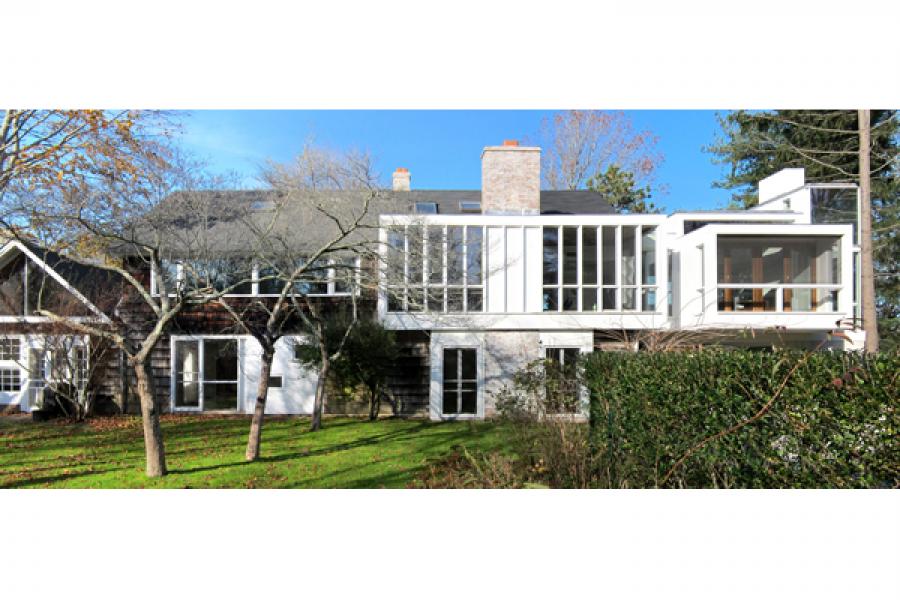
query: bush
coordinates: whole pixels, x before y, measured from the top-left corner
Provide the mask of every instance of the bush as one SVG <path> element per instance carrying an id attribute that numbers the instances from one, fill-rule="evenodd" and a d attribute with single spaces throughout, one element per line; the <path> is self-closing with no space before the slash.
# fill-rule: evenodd
<path id="1" fill-rule="evenodd" d="M 773 488 L 796 487 L 892 487 L 900 484 L 900 451 L 897 440 L 898 377 L 900 357 L 897 353 L 874 356 L 834 352 L 765 351 L 711 349 L 695 352 L 641 353 L 593 353 L 584 364 L 583 378 L 591 393 L 590 440 L 596 484 L 602 487 L 734 487 Z"/>
<path id="2" fill-rule="evenodd" d="M 510 436 L 515 459 L 493 456 L 468 457 L 472 472 L 484 487 L 496 487 L 497 476 L 488 476 L 502 471 L 508 482 L 515 482 L 514 487 L 548 486 L 558 488 L 578 488 L 593 487 L 594 480 L 587 425 L 582 418 L 578 420 L 580 368 L 574 365 L 563 368 L 553 361 L 535 361 L 515 375 L 512 383 L 495 395 L 495 407 Z M 509 467 L 501 471 L 501 466 Z"/>

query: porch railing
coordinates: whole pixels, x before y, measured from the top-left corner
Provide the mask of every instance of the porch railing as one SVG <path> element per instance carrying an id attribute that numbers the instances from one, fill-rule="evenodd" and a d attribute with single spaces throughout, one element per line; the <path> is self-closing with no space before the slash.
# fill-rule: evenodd
<path id="1" fill-rule="evenodd" d="M 722 312 L 770 312 L 779 313 L 802 312 L 818 312 L 835 313 L 839 311 L 838 292 L 842 289 L 842 285 L 826 284 L 718 284 L 717 289 L 717 311 Z"/>

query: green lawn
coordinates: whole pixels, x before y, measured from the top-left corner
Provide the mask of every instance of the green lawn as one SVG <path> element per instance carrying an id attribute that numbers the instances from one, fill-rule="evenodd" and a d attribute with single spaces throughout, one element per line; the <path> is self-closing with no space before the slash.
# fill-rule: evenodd
<path id="1" fill-rule="evenodd" d="M 144 453 L 139 417 L 99 419 L 83 424 L 34 423 L 24 417 L 0 417 L 0 487 L 130 488 L 134 487 L 213 488 L 359 488 L 404 487 L 413 482 L 427 464 L 448 454 L 455 445 L 473 450 L 494 450 L 504 447 L 503 430 L 491 422 L 432 423 L 427 421 L 386 419 L 375 422 L 349 418 L 327 418 L 321 431 L 310 434 L 308 418 L 284 418 L 268 420 L 263 433 L 262 459 L 250 464 L 243 459 L 250 417 L 165 416 L 162 421 L 170 475 L 160 479 L 148 479 L 144 474 Z"/>

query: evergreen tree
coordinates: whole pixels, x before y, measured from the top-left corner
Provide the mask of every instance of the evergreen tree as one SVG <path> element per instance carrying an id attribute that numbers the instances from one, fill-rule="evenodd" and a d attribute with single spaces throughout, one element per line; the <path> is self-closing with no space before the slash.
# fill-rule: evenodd
<path id="1" fill-rule="evenodd" d="M 757 182 L 783 168 L 800 167 L 805 169 L 807 182 L 860 182 L 859 137 L 859 110 L 776 110 L 771 111 L 735 111 L 719 116 L 722 134 L 706 151 L 712 153 L 714 163 L 728 166 L 729 170 L 723 179 L 715 183 L 716 187 L 733 190 L 732 206 L 748 207 L 757 203 Z M 900 144 L 900 121 L 897 110 L 871 110 L 870 172 L 871 180 L 872 247 L 879 328 L 888 348 L 895 345 L 900 319 L 900 212 L 897 205 L 900 198 L 900 160 L 897 155 Z"/>
<path id="2" fill-rule="evenodd" d="M 615 165 L 611 165 L 605 169 L 590 177 L 587 181 L 587 188 L 603 195 L 607 200 L 618 212 L 633 213 L 651 213 L 656 214 L 662 212 L 662 208 L 649 201 L 651 190 L 650 185 L 638 186 L 635 180 L 634 174 Z"/>

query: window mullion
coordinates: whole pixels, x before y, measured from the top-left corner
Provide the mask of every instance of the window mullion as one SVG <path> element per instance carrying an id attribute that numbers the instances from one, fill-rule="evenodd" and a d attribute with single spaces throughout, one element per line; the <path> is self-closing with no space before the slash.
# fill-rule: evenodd
<path id="1" fill-rule="evenodd" d="M 562 292 L 564 259 L 563 252 L 564 248 L 563 243 L 563 226 L 557 226 L 557 263 L 558 261 L 557 270 L 557 312 L 562 312 L 563 308 L 563 296 Z"/>
<path id="2" fill-rule="evenodd" d="M 576 252 L 576 281 L 577 285 L 576 294 L 576 307 L 579 312 L 583 311 L 582 302 L 583 268 L 583 241 L 582 236 L 583 230 L 583 226 L 579 225 L 577 229 Z"/>
<path id="3" fill-rule="evenodd" d="M 409 311 L 409 288 L 408 273 L 409 253 L 408 226 L 404 225 L 403 230 L 403 308 L 405 311 Z"/>
<path id="4" fill-rule="evenodd" d="M 205 344 L 203 339 L 197 339 L 198 355 L 198 367 L 195 376 L 197 378 L 198 392 L 198 405 L 201 412 L 204 410 L 204 387 L 205 375 L 204 371 L 205 359 Z"/>
<path id="5" fill-rule="evenodd" d="M 448 294 L 449 296 L 448 283 L 449 245 L 448 234 L 448 228 L 446 225 L 441 227 L 441 242 L 443 250 L 442 255 L 442 279 L 441 283 L 442 287 L 442 312 L 448 312 Z"/>
<path id="6" fill-rule="evenodd" d="M 616 287 L 615 292 L 616 309 L 622 311 L 622 228 L 621 224 L 616 226 L 615 241 L 615 250 L 616 254 L 615 267 L 615 283 Z"/>
<path id="7" fill-rule="evenodd" d="M 468 227 L 464 226 L 462 228 L 462 261 L 463 265 L 462 274 L 462 306 L 463 312 L 467 312 L 467 290 L 468 282 L 467 284 L 468 264 L 468 242 L 467 237 L 468 231 Z"/>
<path id="8" fill-rule="evenodd" d="M 643 277 L 642 268 L 642 248 L 643 226 L 637 226 L 635 232 L 635 282 L 636 286 L 635 291 L 635 310 L 641 312 L 643 307 L 642 304 Z"/>

